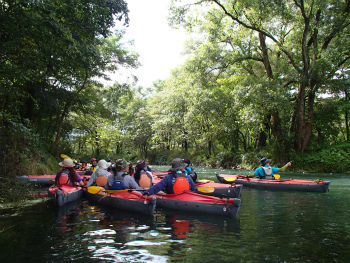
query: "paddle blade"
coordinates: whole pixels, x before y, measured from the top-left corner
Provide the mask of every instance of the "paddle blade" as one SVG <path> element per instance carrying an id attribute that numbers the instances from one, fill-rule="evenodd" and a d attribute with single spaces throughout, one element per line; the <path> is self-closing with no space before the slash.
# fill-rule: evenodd
<path id="1" fill-rule="evenodd" d="M 197 187 L 197 189 L 199 192 L 206 193 L 213 193 L 215 191 L 215 187 L 208 186 L 206 187 Z"/>
<path id="2" fill-rule="evenodd" d="M 274 174 L 273 176 L 276 180 L 280 179 L 280 175 L 278 174 Z"/>
<path id="3" fill-rule="evenodd" d="M 215 181 L 204 179 L 202 179 L 195 182 L 202 183 L 211 183 Z"/>
<path id="4" fill-rule="evenodd" d="M 96 194 L 100 192 L 102 189 L 100 187 L 96 186 L 89 186 L 91 187 L 87 187 L 87 191 L 92 194 Z"/>
<path id="5" fill-rule="evenodd" d="M 64 154 L 59 155 L 62 157 L 60 158 L 67 159 L 73 159 L 68 156 Z"/>
<path id="6" fill-rule="evenodd" d="M 230 182 L 232 182 L 236 180 L 238 178 L 236 177 L 224 177 L 225 181 Z"/>

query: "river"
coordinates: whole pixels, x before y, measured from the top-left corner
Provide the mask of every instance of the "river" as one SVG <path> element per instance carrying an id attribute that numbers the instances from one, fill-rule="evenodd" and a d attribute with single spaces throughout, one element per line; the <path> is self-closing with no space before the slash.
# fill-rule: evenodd
<path id="1" fill-rule="evenodd" d="M 331 181 L 330 191 L 326 193 L 288 192 L 266 191 L 243 188 L 241 197 L 242 203 L 238 218 L 230 218 L 217 216 L 175 212 L 157 209 L 154 216 L 146 216 L 102 206 L 84 199 L 66 206 L 58 208 L 44 198 L 15 208 L 0 210 L 0 262 L 155 262 L 240 262 L 244 263 L 277 262 L 350 262 L 350 175 L 340 174 L 281 173 L 281 178 L 320 179 Z M 211 179 L 217 182 L 215 173 L 248 174 L 241 171 L 195 168 L 200 179 Z M 168 166 L 152 166 L 155 171 L 163 171 L 169 168 Z"/>

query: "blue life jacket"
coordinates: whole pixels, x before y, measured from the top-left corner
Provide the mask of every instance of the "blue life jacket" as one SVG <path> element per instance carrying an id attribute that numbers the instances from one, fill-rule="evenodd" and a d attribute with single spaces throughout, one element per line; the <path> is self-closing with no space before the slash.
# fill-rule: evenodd
<path id="1" fill-rule="evenodd" d="M 126 173 L 125 173 L 121 176 L 115 176 L 115 180 L 111 187 L 112 190 L 122 190 L 126 189 L 126 187 L 124 183 L 123 182 L 124 176 L 128 174 Z"/>

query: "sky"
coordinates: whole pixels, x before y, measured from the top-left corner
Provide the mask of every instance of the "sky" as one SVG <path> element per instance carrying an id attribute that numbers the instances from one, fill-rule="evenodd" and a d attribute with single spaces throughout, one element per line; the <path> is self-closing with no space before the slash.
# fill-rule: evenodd
<path id="1" fill-rule="evenodd" d="M 168 16 L 168 6 L 171 0 L 126 0 L 128 4 L 130 22 L 123 40 L 134 40 L 134 49 L 140 54 L 139 61 L 143 65 L 133 72 L 138 78 L 137 86 L 150 87 L 154 81 L 159 79 L 163 80 L 170 76 L 170 70 L 183 63 L 185 58 L 181 54 L 186 36 L 185 29 L 173 29 L 169 27 L 166 17 Z M 116 74 L 113 78 L 119 78 Z"/>

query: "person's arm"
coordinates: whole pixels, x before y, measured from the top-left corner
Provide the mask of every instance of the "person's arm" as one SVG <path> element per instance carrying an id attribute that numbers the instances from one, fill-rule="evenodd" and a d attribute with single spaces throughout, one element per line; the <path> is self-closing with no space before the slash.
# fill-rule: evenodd
<path id="1" fill-rule="evenodd" d="M 62 170 L 61 170 L 59 171 L 58 171 L 55 177 L 55 184 L 57 185 L 58 184 L 58 180 L 62 172 Z"/>
<path id="2" fill-rule="evenodd" d="M 81 177 L 77 172 L 77 181 L 76 181 L 80 186 L 84 186 L 84 182 L 83 182 Z"/>
<path id="3" fill-rule="evenodd" d="M 107 178 L 107 183 L 110 188 L 113 184 L 114 182 L 114 174 L 110 174 Z"/>
<path id="4" fill-rule="evenodd" d="M 92 186 L 93 182 L 94 183 L 96 179 L 96 175 L 97 174 L 93 173 L 90 178 L 86 186 L 88 187 Z"/>
<path id="5" fill-rule="evenodd" d="M 146 172 L 151 181 L 151 185 L 155 184 L 154 183 L 154 176 L 153 178 L 152 172 Z"/>
<path id="6" fill-rule="evenodd" d="M 187 175 L 187 178 L 189 182 L 190 186 L 190 190 L 194 192 L 196 191 L 196 187 L 195 184 L 192 179 L 191 176 Z"/>
<path id="7" fill-rule="evenodd" d="M 286 171 L 286 170 L 290 165 L 291 167 L 292 162 L 288 162 L 286 165 L 281 168 L 278 168 L 278 171 L 282 172 Z"/>
<path id="8" fill-rule="evenodd" d="M 164 189 L 168 184 L 168 176 L 171 176 L 169 175 L 166 176 L 158 183 L 149 188 L 146 192 L 147 192 L 151 195 L 155 194 Z"/>
<path id="9" fill-rule="evenodd" d="M 260 172 L 259 174 L 259 170 L 262 170 L 262 167 L 257 168 L 254 172 L 254 175 L 257 177 L 261 177 Z"/>
<path id="10" fill-rule="evenodd" d="M 124 184 L 125 184 L 127 188 L 132 189 L 136 189 L 141 190 L 145 188 L 140 187 L 133 178 L 129 175 L 130 176 L 125 176 L 124 180 Z"/>

